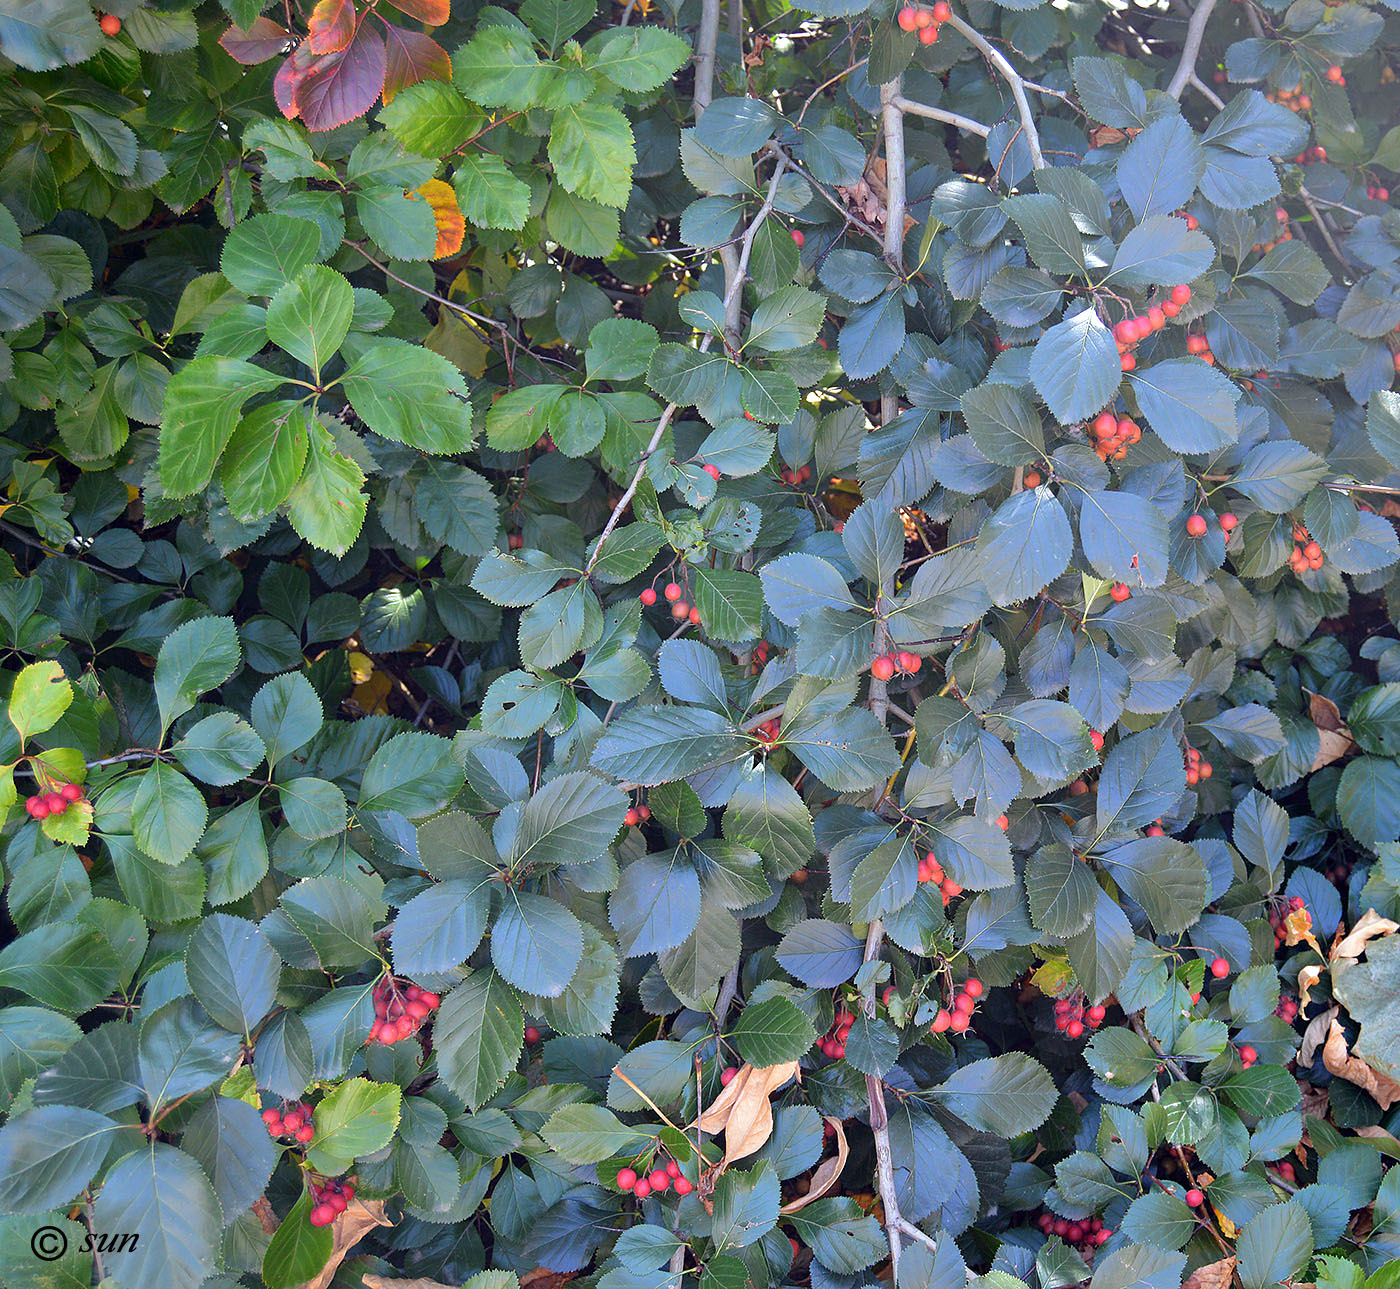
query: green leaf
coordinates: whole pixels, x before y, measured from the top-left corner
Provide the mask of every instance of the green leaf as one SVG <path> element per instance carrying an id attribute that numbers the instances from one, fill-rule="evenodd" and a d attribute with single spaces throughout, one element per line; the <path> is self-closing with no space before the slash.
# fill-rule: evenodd
<path id="1" fill-rule="evenodd" d="M 16 990 L 50 1006 L 76 1015 L 87 1011 L 119 984 L 122 968 L 107 937 L 83 922 L 46 923 L 11 940 L 0 952 L 0 987 Z"/>
<path id="2" fill-rule="evenodd" d="M 264 1252 L 260 1270 L 262 1280 L 268 1289 L 291 1289 L 314 1279 L 331 1258 L 334 1244 L 334 1234 L 329 1226 L 313 1227 L 308 1219 L 313 1205 L 310 1189 L 305 1189 L 275 1231 Z"/>
<path id="3" fill-rule="evenodd" d="M 401 908 L 395 921 L 392 942 L 395 969 L 402 975 L 446 974 L 465 964 L 480 942 L 486 928 L 489 909 L 489 892 L 484 886 L 463 881 L 448 881 L 432 886 L 415 896 Z"/>
<path id="4" fill-rule="evenodd" d="M 320 232 L 313 222 L 279 213 L 265 213 L 252 216 L 236 225 L 225 240 L 220 262 L 223 274 L 237 289 L 250 296 L 271 296 L 303 270 L 320 259 Z"/>
<path id="5" fill-rule="evenodd" d="M 977 548 L 983 581 L 998 605 L 1010 605 L 1036 594 L 1065 570 L 1072 551 L 1072 534 L 1062 505 L 1046 486 L 1012 494 L 983 525 Z"/>
<path id="6" fill-rule="evenodd" d="M 365 481 L 365 474 L 354 461 L 340 453 L 332 435 L 318 423 L 309 426 L 310 433 L 305 470 L 287 498 L 288 517 L 295 530 L 313 546 L 338 557 L 346 553 L 359 535 L 367 512 L 368 498 L 360 490 Z"/>
<path id="7" fill-rule="evenodd" d="M 282 378 L 244 361 L 212 355 L 197 356 L 170 379 L 165 395 L 159 453 L 161 483 L 170 497 L 184 497 L 201 490 L 208 485 L 214 470 L 237 425 L 243 404 L 255 394 L 268 391 L 282 384 Z"/>
<path id="8" fill-rule="evenodd" d="M 781 352 L 809 344 L 815 340 L 825 315 L 825 301 L 823 297 L 803 287 L 789 286 L 780 289 L 761 301 L 752 315 L 743 346 L 753 345 L 768 352 Z"/>
<path id="9" fill-rule="evenodd" d="M 549 140 L 549 157 L 559 181 L 566 189 L 587 200 L 619 207 L 626 205 L 636 156 L 631 128 L 621 110 L 604 103 L 587 101 L 565 107 L 555 113 Z"/>
<path id="10" fill-rule="evenodd" d="M 22 67 L 39 72 L 85 62 L 99 50 L 106 39 L 97 22 L 96 14 L 88 5 L 77 0 L 56 0 L 38 12 L 20 0 L 6 0 L 0 7 L 0 41 L 4 47 L 6 57 Z"/>
<path id="11" fill-rule="evenodd" d="M 514 26 L 493 25 L 484 27 L 452 58 L 454 83 L 472 101 L 491 107 L 529 108 L 536 103 L 547 81 L 548 69 L 538 59 L 529 33 Z"/>
<path id="12" fill-rule="evenodd" d="M 260 927 L 241 918 L 215 912 L 204 919 L 191 935 L 185 958 L 186 973 L 192 992 L 215 1021 L 231 1031 L 250 1034 L 275 1004 L 282 963 Z"/>
<path id="13" fill-rule="evenodd" d="M 322 967 L 354 966 L 375 955 L 373 930 L 374 910 L 359 889 L 339 877 L 330 874 L 302 880 L 282 893 L 281 906 L 287 916 L 312 946 Z"/>
<path id="14" fill-rule="evenodd" d="M 254 523 L 286 501 L 303 473 L 309 451 L 310 412 L 304 404 L 286 400 L 260 405 L 241 418 L 230 439 L 221 461 L 220 476 L 227 502 L 234 515 L 245 522 Z"/>
<path id="15" fill-rule="evenodd" d="M 1021 229 L 1028 254 L 1035 264 L 1050 273 L 1061 275 L 1083 274 L 1086 269 L 1082 236 L 1067 205 L 1057 196 L 1041 193 L 1014 196 L 1002 199 L 1002 207 Z"/>
<path id="16" fill-rule="evenodd" d="M 376 750 L 365 769 L 360 790 L 359 809 L 373 811 L 395 810 L 411 819 L 422 818 L 442 810 L 461 788 L 465 775 L 452 756 L 450 743 L 441 737 L 421 732 L 407 732 L 396 735 Z"/>
<path id="17" fill-rule="evenodd" d="M 343 792 L 337 785 L 313 776 L 302 776 L 280 784 L 278 790 L 278 800 L 288 827 L 299 837 L 313 841 L 335 836 L 345 830 L 348 814 L 347 803 Z"/>
<path id="18" fill-rule="evenodd" d="M 1013 1137 L 1039 1127 L 1049 1115 L 1059 1095 L 1051 1075 L 1033 1058 L 1022 1053 L 1007 1053 L 1000 1056 L 974 1061 L 960 1069 L 933 1091 L 934 1098 L 952 1113 L 974 1128 L 1003 1137 Z"/>
<path id="19" fill-rule="evenodd" d="M 641 25 L 628 28 L 613 28 L 588 41 L 585 54 L 593 69 L 625 91 L 643 92 L 659 88 L 686 63 L 691 53 L 688 43 L 678 35 L 658 26 Z"/>
<path id="20" fill-rule="evenodd" d="M 398 1085 L 372 1082 L 358 1077 L 343 1082 L 317 1104 L 314 1118 L 315 1136 L 307 1148 L 307 1161 L 322 1173 L 333 1175 L 345 1172 L 353 1161 L 373 1154 L 389 1143 L 399 1122 L 402 1095 Z"/>
<path id="21" fill-rule="evenodd" d="M 461 211 L 468 223 L 479 227 L 515 230 L 522 228 L 529 214 L 530 194 L 528 185 L 511 171 L 501 158 L 491 153 L 469 152 L 456 161 L 453 183 Z"/>
<path id="22" fill-rule="evenodd" d="M 1139 222 L 1152 215 L 1167 215 L 1189 203 L 1205 170 L 1205 152 L 1191 127 L 1177 114 L 1169 114 L 1155 120 L 1132 139 L 1120 158 L 1116 169 L 1119 186 L 1128 205 Z"/>
<path id="23" fill-rule="evenodd" d="M 518 997 L 507 983 L 491 970 L 475 971 L 445 997 L 434 1022 L 434 1044 L 439 1071 L 446 1085 L 474 1110 L 493 1095 L 515 1065 L 523 1046 L 523 1018 Z"/>
<path id="24" fill-rule="evenodd" d="M 568 773 L 551 780 L 523 804 L 510 853 L 511 865 L 585 864 L 604 852 L 621 828 L 629 799 L 614 787 L 586 773 Z"/>
<path id="25" fill-rule="evenodd" d="M 429 453 L 447 454 L 465 451 L 471 445 L 471 407 L 465 400 L 466 388 L 461 374 L 451 362 L 430 350 L 399 340 L 379 339 L 359 345 L 360 352 L 349 364 L 341 381 L 353 409 L 375 433 Z"/>
<path id="26" fill-rule="evenodd" d="M 1084 931 L 1092 919 L 1098 889 L 1086 864 L 1081 861 L 1063 843 L 1044 847 L 1028 860 L 1025 872 L 1025 882 L 1032 922 L 1037 928 L 1057 937 L 1070 937 Z"/>
<path id="27" fill-rule="evenodd" d="M 107 1176 L 93 1210 L 93 1229 L 115 1232 L 140 1232 L 140 1242 L 120 1255 L 121 1276 L 132 1283 L 167 1286 L 171 1289 L 197 1289 L 214 1270 L 219 1258 L 218 1234 L 223 1224 L 219 1203 L 203 1170 L 191 1156 L 166 1144 L 154 1143 L 122 1158 Z"/>
<path id="28" fill-rule="evenodd" d="M 555 997 L 563 992 L 581 960 L 583 948 L 582 926 L 576 916 L 561 903 L 546 896 L 508 890 L 504 906 L 492 928 L 491 950 L 493 964 L 503 977 L 522 991 L 544 997 Z"/>
<path id="29" fill-rule="evenodd" d="M 208 808 L 203 796 L 182 772 L 159 760 L 138 776 L 138 783 L 131 805 L 134 840 L 143 852 L 162 864 L 177 865 L 191 853 L 204 831 L 208 817 Z"/>
<path id="30" fill-rule="evenodd" d="M 1194 850 L 1169 836 L 1151 836 L 1126 841 L 1105 852 L 1101 858 L 1108 873 L 1143 909 L 1158 932 L 1164 934 L 1180 933 L 1197 920 L 1205 905 L 1210 887 L 1204 863 Z"/>
<path id="31" fill-rule="evenodd" d="M 552 1115 L 539 1131 L 550 1147 L 570 1163 L 582 1165 L 598 1163 L 613 1156 L 621 1156 L 638 1147 L 644 1138 L 637 1130 L 624 1124 L 605 1107 L 587 1104 L 575 1104 L 562 1107 Z"/>
<path id="32" fill-rule="evenodd" d="M 1290 1279 L 1305 1266 L 1313 1251 L 1313 1229 L 1306 1209 L 1297 1200 L 1267 1207 L 1247 1222 L 1239 1234 L 1238 1251 L 1240 1280 L 1245 1289 L 1260 1289 Z"/>
<path id="33" fill-rule="evenodd" d="M 1029 374 L 1036 388 L 1058 421 L 1066 423 L 1087 419 L 1105 407 L 1120 385 L 1122 377 L 1119 355 L 1112 334 L 1092 309 L 1085 309 L 1046 330 L 1036 343 L 1029 365 Z"/>
<path id="34" fill-rule="evenodd" d="M 722 1174 L 715 1186 L 713 1198 L 714 1207 L 712 1237 L 717 1249 L 746 1247 L 760 1239 L 776 1225 L 779 1216 L 780 1194 L 779 1181 L 770 1164 L 764 1161 L 749 1171 L 732 1169 Z"/>
<path id="35" fill-rule="evenodd" d="M 268 306 L 266 323 L 269 339 L 312 370 L 317 376 L 337 351 L 349 330 L 354 308 L 353 292 L 348 281 L 339 273 L 320 264 L 305 269 L 277 289 Z"/>
<path id="36" fill-rule="evenodd" d="M 233 675 L 241 661 L 241 651 L 233 619 L 228 617 L 204 617 L 185 623 L 170 634 L 160 648 L 154 672 L 154 685 L 163 727 L 168 729 L 175 718 L 190 710 L 201 695 L 219 687 Z"/>
<path id="37" fill-rule="evenodd" d="M 1018 389 L 1008 385 L 988 382 L 962 395 L 961 406 L 972 439 L 987 460 L 1010 466 L 1022 466 L 1043 456 L 1045 444 L 1041 419 L 1030 399 Z"/>
<path id="38" fill-rule="evenodd" d="M 52 728 L 68 709 L 73 699 L 73 690 L 58 661 L 34 662 L 24 667 L 15 678 L 9 697 L 8 714 L 10 722 L 23 740 Z"/>
<path id="39" fill-rule="evenodd" d="M 324 718 L 321 700 L 304 674 L 294 672 L 275 677 L 260 688 L 252 700 L 251 721 L 266 745 L 269 766 L 276 766 L 282 758 L 304 746 L 321 728 Z"/>
<path id="40" fill-rule="evenodd" d="M 1348 833 L 1373 851 L 1383 843 L 1400 840 L 1400 765 L 1390 758 L 1363 756 L 1350 761 L 1342 772 L 1336 791 L 1336 804 L 1342 822 Z"/>
<path id="41" fill-rule="evenodd" d="M 723 715 L 705 710 L 670 707 L 651 707 L 631 710 L 613 721 L 595 745 L 591 762 L 595 768 L 618 779 L 652 786 L 692 774 L 701 769 L 737 759 L 749 746 Z"/>
<path id="42" fill-rule="evenodd" d="M 1155 363 L 1129 374 L 1129 380 L 1142 412 L 1149 425 L 1168 448 L 1180 453 L 1202 453 L 1230 446 L 1238 436 L 1236 409 L 1240 396 L 1239 388 L 1220 372 L 1198 360 L 1187 358 Z"/>
<path id="43" fill-rule="evenodd" d="M 1152 286 L 1169 286 L 1194 280 L 1209 268 L 1214 257 L 1214 247 L 1204 233 L 1188 229 L 1183 219 L 1159 214 L 1149 216 L 1128 232 L 1116 251 L 1109 279 L 1133 289 L 1140 289 Z"/>
<path id="44" fill-rule="evenodd" d="M 808 1052 L 816 1040 L 816 1034 L 811 1022 L 795 1003 L 781 996 L 773 996 L 745 1007 L 733 1029 L 731 1037 L 744 1061 L 756 1067 L 769 1067 L 798 1060 Z"/>
<path id="45" fill-rule="evenodd" d="M 89 1184 L 111 1148 L 117 1125 L 104 1115 L 71 1106 L 52 1105 L 29 1110 L 9 1120 L 0 1131 L 0 1209 L 7 1213 L 38 1213 L 68 1204 Z"/>

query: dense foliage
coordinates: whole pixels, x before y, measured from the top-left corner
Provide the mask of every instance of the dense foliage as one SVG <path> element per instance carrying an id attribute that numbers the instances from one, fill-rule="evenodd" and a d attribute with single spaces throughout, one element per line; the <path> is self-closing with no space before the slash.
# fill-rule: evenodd
<path id="1" fill-rule="evenodd" d="M 1400 925 L 1400 488 L 1400 231 L 1399 18 L 1392 0 L 874 4 L 853 0 L 475 4 L 468 0 L 221 0 L 0 0 L 0 807 L 4 812 L 0 1027 L 0 1283 L 164 1289 L 416 1285 L 856 1289 L 892 1278 L 901 1289 L 1150 1289 L 1400 1285 Z"/>

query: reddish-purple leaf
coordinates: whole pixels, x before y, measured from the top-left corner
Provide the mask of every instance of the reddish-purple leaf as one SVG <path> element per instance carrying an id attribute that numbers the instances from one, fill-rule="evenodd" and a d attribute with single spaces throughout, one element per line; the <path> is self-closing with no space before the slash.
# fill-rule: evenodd
<path id="1" fill-rule="evenodd" d="M 333 129 L 365 114 L 376 102 L 384 84 L 386 68 L 386 50 L 382 39 L 362 19 L 351 42 L 344 50 L 317 58 L 294 88 L 294 104 L 297 112 L 311 131 L 324 131 Z"/>
<path id="2" fill-rule="evenodd" d="M 283 52 L 294 39 L 292 33 L 266 16 L 258 16 L 246 30 L 231 25 L 220 39 L 219 44 L 232 57 L 241 64 L 252 65 L 264 62 Z"/>
<path id="3" fill-rule="evenodd" d="M 295 119 L 299 113 L 295 104 L 295 91 L 306 71 L 305 59 L 302 57 L 304 46 L 286 58 L 275 75 L 272 88 L 274 99 L 283 116 L 289 119 Z"/>
<path id="4" fill-rule="evenodd" d="M 431 38 L 421 33 L 386 24 L 387 67 L 383 90 L 383 99 L 386 104 L 401 90 L 411 85 L 428 80 L 450 81 L 452 76 L 451 62 L 447 52 Z"/>
<path id="5" fill-rule="evenodd" d="M 388 0 L 391 4 L 402 12 L 429 26 L 440 26 L 447 22 L 450 11 L 450 0 Z"/>
<path id="6" fill-rule="evenodd" d="M 312 52 L 316 54 L 327 54 L 344 50 L 355 35 L 355 12 L 353 0 L 318 0 L 308 21 L 308 43 Z"/>

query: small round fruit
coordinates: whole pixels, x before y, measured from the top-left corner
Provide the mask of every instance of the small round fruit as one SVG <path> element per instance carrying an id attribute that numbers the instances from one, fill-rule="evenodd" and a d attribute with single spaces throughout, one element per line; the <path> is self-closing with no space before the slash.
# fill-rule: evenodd
<path id="1" fill-rule="evenodd" d="M 805 235 L 800 229 L 795 229 L 791 231 L 792 241 L 800 248 L 805 244 Z"/>
<path id="2" fill-rule="evenodd" d="M 952 1022 L 952 1014 L 946 1009 L 940 1008 L 931 1026 L 932 1032 L 937 1033 L 941 1033 L 947 1030 L 950 1026 Z"/>
<path id="3" fill-rule="evenodd" d="M 1171 301 L 1180 307 L 1188 303 L 1193 295 L 1190 286 L 1186 284 L 1178 284 L 1172 288 L 1170 295 Z"/>
<path id="4" fill-rule="evenodd" d="M 1035 470 L 1030 470 L 1025 474 L 1024 479 L 1025 487 L 1029 489 L 1038 488 L 1042 481 L 1041 475 Z"/>
<path id="5" fill-rule="evenodd" d="M 917 11 L 911 6 L 906 6 L 898 12 L 897 22 L 901 30 L 907 33 L 916 30 Z"/>
<path id="6" fill-rule="evenodd" d="M 683 1176 L 678 1176 L 674 1182 L 674 1188 L 677 1194 L 683 1196 L 692 1192 L 694 1188 L 693 1184 L 689 1180 Z"/>
<path id="7" fill-rule="evenodd" d="M 119 17 L 113 14 L 103 14 L 99 21 L 100 30 L 108 37 L 113 37 L 119 34 L 122 28 L 122 23 Z"/>
<path id="8" fill-rule="evenodd" d="M 1115 602 L 1122 603 L 1131 597 L 1131 590 L 1125 583 L 1119 582 L 1115 582 L 1110 589 L 1110 596 Z"/>
<path id="9" fill-rule="evenodd" d="M 44 801 L 48 808 L 50 814 L 57 815 L 64 813 L 69 803 L 62 795 L 57 792 L 46 794 Z"/>
<path id="10" fill-rule="evenodd" d="M 971 1018 L 969 1014 L 965 1012 L 955 1012 L 951 1018 L 949 1027 L 955 1032 L 960 1033 L 965 1032 L 970 1026 L 971 1022 Z"/>
<path id="11" fill-rule="evenodd" d="M 430 1010 L 436 1010 L 440 1004 L 440 997 L 437 993 L 425 990 L 420 995 L 420 999 Z"/>
<path id="12" fill-rule="evenodd" d="M 61 786 L 58 793 L 68 802 L 71 803 L 81 800 L 83 796 L 83 790 L 79 785 L 72 783 L 68 783 Z"/>
<path id="13" fill-rule="evenodd" d="M 1078 1039 L 1083 1035 L 1084 1027 L 1080 1021 L 1074 1020 L 1067 1025 L 1065 1031 L 1068 1037 L 1072 1039 Z"/>
<path id="14" fill-rule="evenodd" d="M 1089 1009 L 1088 1014 L 1089 1019 L 1096 1023 L 1102 1022 L 1106 1016 L 1106 1008 L 1101 1005 L 1095 1005 Z"/>
<path id="15" fill-rule="evenodd" d="M 664 595 L 666 600 L 674 603 L 680 599 L 682 592 L 681 586 L 675 582 L 668 582 L 664 588 Z"/>
<path id="16" fill-rule="evenodd" d="M 334 1222 L 336 1215 L 335 1210 L 329 1203 L 323 1202 L 313 1206 L 309 1215 L 310 1224 L 317 1227 L 329 1225 Z"/>
<path id="17" fill-rule="evenodd" d="M 1104 735 L 1099 731 L 1092 728 L 1089 732 L 1091 743 L 1096 752 L 1102 752 L 1105 742 Z"/>
<path id="18" fill-rule="evenodd" d="M 970 1014 L 975 1010 L 976 1004 L 974 999 L 966 993 L 960 993 L 954 1001 L 954 1013 Z"/>
<path id="19" fill-rule="evenodd" d="M 885 655 L 875 658 L 871 665 L 871 673 L 874 678 L 880 681 L 887 681 L 891 679 L 895 672 L 894 660 Z"/>
<path id="20" fill-rule="evenodd" d="M 295 1131 L 294 1135 L 296 1140 L 302 1144 L 306 1144 L 313 1140 L 315 1133 L 314 1125 L 306 1123 Z"/>
<path id="21" fill-rule="evenodd" d="M 524 1038 L 526 1043 L 532 1045 L 540 1041 L 540 1032 L 535 1026 L 527 1026 L 524 1031 Z"/>
<path id="22" fill-rule="evenodd" d="M 918 38 L 921 43 L 928 45 L 936 42 L 938 38 L 938 27 L 935 25 L 930 25 L 921 29 L 918 34 Z"/>
<path id="23" fill-rule="evenodd" d="M 281 1118 L 280 1112 L 273 1107 L 263 1111 L 261 1117 L 265 1124 L 271 1125 L 279 1122 Z"/>
<path id="24" fill-rule="evenodd" d="M 1189 516 L 1185 525 L 1187 534 L 1194 539 L 1204 538 L 1208 529 L 1207 521 L 1203 515 L 1197 513 Z"/>
<path id="25" fill-rule="evenodd" d="M 638 1199 L 643 1199 L 651 1194 L 652 1188 L 648 1180 L 644 1177 L 638 1179 L 633 1188 L 633 1193 Z"/>
<path id="26" fill-rule="evenodd" d="M 1218 979 L 1223 978 L 1229 974 L 1230 966 L 1228 961 L 1222 957 L 1216 957 L 1209 965 L 1209 969 L 1212 976 Z"/>
<path id="27" fill-rule="evenodd" d="M 730 1066 L 722 1070 L 720 1078 L 722 1086 L 728 1086 L 734 1079 L 738 1073 L 737 1067 Z"/>
<path id="28" fill-rule="evenodd" d="M 963 984 L 963 992 L 968 996 L 976 1000 L 984 995 L 985 988 L 983 984 L 978 978 L 970 978 Z"/>
<path id="29" fill-rule="evenodd" d="M 1118 419 L 1112 411 L 1105 410 L 1096 417 L 1093 423 L 1094 432 L 1100 437 L 1111 437 L 1117 431 Z"/>
<path id="30" fill-rule="evenodd" d="M 1203 1203 L 1205 1198 L 1204 1193 L 1198 1188 L 1193 1187 L 1185 1193 L 1185 1201 L 1189 1207 L 1194 1208 L 1200 1207 Z"/>
<path id="31" fill-rule="evenodd" d="M 1003 814 L 998 816 L 995 822 L 998 828 L 1005 832 L 1009 829 L 1010 821 L 1007 815 Z"/>
<path id="32" fill-rule="evenodd" d="M 1239 521 L 1237 516 L 1231 512 L 1225 512 L 1221 514 L 1219 521 L 1222 530 L 1227 534 L 1231 533 L 1237 526 Z"/>
<path id="33" fill-rule="evenodd" d="M 629 1167 L 625 1167 L 618 1172 L 616 1179 L 616 1183 L 619 1189 L 625 1191 L 631 1191 L 638 1181 L 638 1176 L 635 1170 Z"/>
<path id="34" fill-rule="evenodd" d="M 1242 1061 L 1246 1065 L 1251 1065 L 1257 1061 L 1258 1055 L 1257 1051 L 1251 1045 L 1245 1044 L 1238 1050 Z"/>
<path id="35" fill-rule="evenodd" d="M 711 464 L 707 464 L 702 467 L 704 472 L 717 482 L 721 476 L 721 472 L 718 466 Z"/>
<path id="36" fill-rule="evenodd" d="M 951 7 L 946 0 L 937 0 L 933 7 L 932 12 L 933 20 L 937 23 L 944 23 L 950 20 L 952 15 Z"/>
<path id="37" fill-rule="evenodd" d="M 657 602 L 657 593 L 653 588 L 649 587 L 642 590 L 639 597 L 642 604 L 649 607 L 653 605 Z"/>
<path id="38" fill-rule="evenodd" d="M 692 605 L 688 611 L 687 618 L 690 624 L 696 626 L 700 625 L 701 619 L 700 609 Z"/>
<path id="39" fill-rule="evenodd" d="M 680 1164 L 672 1158 L 666 1165 L 666 1170 L 669 1177 L 674 1180 L 679 1178 L 681 1174 Z"/>
<path id="40" fill-rule="evenodd" d="M 1134 355 L 1130 353 L 1124 353 L 1120 359 L 1120 369 L 1124 372 L 1130 372 L 1136 369 L 1136 359 Z"/>
<path id="41" fill-rule="evenodd" d="M 631 827 L 636 827 L 640 822 L 640 816 L 638 812 L 635 808 L 631 808 L 626 811 L 624 818 L 624 825 Z"/>
<path id="42" fill-rule="evenodd" d="M 303 1116 L 298 1112 L 294 1111 L 284 1116 L 283 1121 L 284 1128 L 289 1132 L 294 1132 L 302 1126 L 305 1121 Z"/>
<path id="43" fill-rule="evenodd" d="M 647 1176 L 653 1191 L 664 1191 L 669 1185 L 670 1178 L 664 1167 L 658 1167 Z"/>
<path id="44" fill-rule="evenodd" d="M 688 603 L 682 600 L 678 600 L 673 603 L 671 612 L 674 619 L 680 620 L 685 619 L 688 615 L 690 607 Z"/>

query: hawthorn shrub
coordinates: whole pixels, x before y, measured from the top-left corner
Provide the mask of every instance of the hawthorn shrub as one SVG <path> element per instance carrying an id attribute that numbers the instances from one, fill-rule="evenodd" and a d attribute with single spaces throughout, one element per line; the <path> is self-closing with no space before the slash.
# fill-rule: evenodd
<path id="1" fill-rule="evenodd" d="M 1096 4 L 711 1 L 362 2 L 0 0 L 0 605 L 4 930 L 0 959 L 0 1282 L 146 1289 L 542 1285 L 949 1289 L 1391 1287 L 1400 1282 L 1400 1024 L 1400 515 L 1399 214 L 1400 19 L 1391 3 Z"/>

